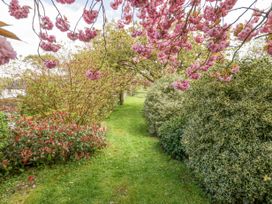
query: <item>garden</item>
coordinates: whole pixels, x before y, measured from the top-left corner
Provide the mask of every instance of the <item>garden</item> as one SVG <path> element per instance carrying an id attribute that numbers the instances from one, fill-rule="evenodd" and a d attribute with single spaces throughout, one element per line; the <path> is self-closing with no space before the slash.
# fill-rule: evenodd
<path id="1" fill-rule="evenodd" d="M 272 0 L 251 0 L 246 3 L 240 0 L 96 0 L 79 1 L 75 0 L 0 0 L 0 184 L 0 204 L 57 204 L 61 203 L 98 204 L 255 204 L 272 204 Z"/>

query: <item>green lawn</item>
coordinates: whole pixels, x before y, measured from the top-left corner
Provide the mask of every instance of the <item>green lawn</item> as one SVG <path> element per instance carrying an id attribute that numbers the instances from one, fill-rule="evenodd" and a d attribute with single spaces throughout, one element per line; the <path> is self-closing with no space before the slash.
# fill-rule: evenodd
<path id="1" fill-rule="evenodd" d="M 209 203 L 209 201 L 194 182 L 189 170 L 180 162 L 171 159 L 161 151 L 157 139 L 149 136 L 147 132 L 144 120 L 141 111 L 144 99 L 144 95 L 137 94 L 137 96 L 128 98 L 124 106 L 117 109 L 107 121 L 107 125 L 109 129 L 108 138 L 108 147 L 88 161 L 78 162 L 71 162 L 65 165 L 56 165 L 53 167 L 47 167 L 33 172 L 27 172 L 17 177 L 14 177 L 0 184 L 0 203 L 9 203 L 58 204 L 62 203 L 77 204 L 182 204 L 186 204 Z M 37 176 L 37 183 L 36 188 L 31 189 L 20 187 L 22 181 L 26 180 L 27 176 L 32 173 Z"/>

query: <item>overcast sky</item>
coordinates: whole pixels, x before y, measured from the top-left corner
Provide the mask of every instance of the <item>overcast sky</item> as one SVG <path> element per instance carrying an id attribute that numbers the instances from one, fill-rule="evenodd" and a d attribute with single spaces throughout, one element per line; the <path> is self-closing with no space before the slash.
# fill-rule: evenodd
<path id="1" fill-rule="evenodd" d="M 37 49 L 39 41 L 38 37 L 34 33 L 31 26 L 32 24 L 33 9 L 32 8 L 29 17 L 30 18 L 17 20 L 15 18 L 10 16 L 8 12 L 8 7 L 0 1 L 0 20 L 12 25 L 4 28 L 15 33 L 22 41 L 9 40 L 19 56 L 21 55 L 24 56 L 31 54 L 37 54 Z M 71 28 L 73 28 L 80 17 L 83 9 L 85 0 L 76 0 L 76 4 L 68 5 L 56 4 L 61 11 L 68 19 L 71 23 Z M 46 13 L 53 21 L 57 13 L 56 9 L 52 5 L 52 3 L 47 3 L 51 0 L 43 0 L 46 9 Z M 119 12 L 114 12 L 109 6 L 109 0 L 106 0 L 107 19 L 110 21 L 118 18 L 120 14 Z M 61 33 L 59 30 L 55 29 L 53 31 L 49 31 L 56 36 L 58 41 L 68 42 L 65 34 Z M 20 0 L 20 5 L 28 5 L 34 7 L 30 4 L 34 1 L 31 0 Z M 102 19 L 101 16 L 95 26 L 100 29 L 102 24 Z M 78 42 L 73 44 L 73 42 L 69 41 L 69 45 L 83 45 L 83 43 Z M 79 23 L 79 28 L 83 28 L 88 25 L 82 22 L 80 25 Z M 7 4 L 11 0 L 6 0 Z"/>
<path id="2" fill-rule="evenodd" d="M 4 21 L 12 26 L 6 27 L 6 28 L 11 31 L 18 35 L 18 37 L 23 40 L 21 41 L 10 40 L 14 48 L 19 55 L 25 56 L 29 54 L 36 54 L 39 40 L 32 30 L 31 25 L 32 20 L 31 16 L 33 15 L 33 9 L 31 10 L 30 17 L 26 19 L 17 20 L 9 15 L 7 6 L 0 1 L 0 20 Z M 81 14 L 85 0 L 76 0 L 77 3 L 70 5 L 65 5 L 57 4 L 62 13 L 70 20 L 72 26 L 74 26 Z M 120 12 L 114 12 L 109 6 L 109 2 L 112 0 L 105 0 L 106 8 L 106 12 L 108 20 L 118 19 L 120 16 Z M 57 12 L 50 2 L 50 0 L 43 0 L 46 8 L 47 15 L 53 19 L 57 14 Z M 258 0 L 258 4 L 257 7 L 261 8 L 265 8 L 272 4 L 272 0 Z M 66 36 L 57 30 L 53 30 L 53 34 L 57 35 L 57 40 L 67 41 Z M 238 0 L 238 4 L 237 7 L 246 6 L 252 3 L 255 0 Z M 231 22 L 238 16 L 241 11 L 231 13 L 226 20 L 227 21 Z M 34 2 L 31 0 L 20 0 L 20 4 L 29 5 L 32 7 L 31 3 Z M 101 25 L 101 17 L 97 24 L 99 28 Z M 70 46 L 76 45 L 69 41 Z M 11 0 L 6 0 L 7 4 Z M 82 45 L 84 44 L 77 43 L 77 45 Z M 82 23 L 79 27 L 83 27 Z"/>

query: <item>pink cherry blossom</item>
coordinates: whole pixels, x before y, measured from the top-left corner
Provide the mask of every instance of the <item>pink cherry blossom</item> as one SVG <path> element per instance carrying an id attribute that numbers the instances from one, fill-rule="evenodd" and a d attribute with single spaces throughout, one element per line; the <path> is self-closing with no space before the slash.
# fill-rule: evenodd
<path id="1" fill-rule="evenodd" d="M 110 4 L 111 8 L 115 10 L 117 10 L 119 6 L 123 3 L 123 0 L 113 0 Z"/>
<path id="2" fill-rule="evenodd" d="M 231 70 L 232 75 L 233 74 L 236 74 L 240 71 L 240 67 L 238 65 L 234 65 Z"/>
<path id="3" fill-rule="evenodd" d="M 267 43 L 267 50 L 268 54 L 272 56 L 272 40 L 269 40 Z"/>
<path id="4" fill-rule="evenodd" d="M 179 66 L 178 55 L 180 51 L 191 51 L 197 42 L 210 51 L 210 57 L 204 61 L 197 60 L 184 71 L 188 79 L 199 79 L 202 74 L 210 69 L 218 61 L 216 56 L 222 56 L 230 45 L 230 41 L 235 37 L 241 45 L 258 37 L 265 39 L 266 43 L 264 47 L 268 54 L 272 55 L 272 41 L 270 36 L 272 32 L 272 14 L 271 9 L 267 7 L 262 10 L 257 8 L 259 0 L 256 1 L 244 16 L 237 15 L 233 22 L 225 19 L 234 14 L 233 10 L 243 12 L 243 8 L 236 8 L 238 0 L 133 0 L 110 0 L 110 6 L 115 10 L 122 8 L 121 17 L 116 24 L 119 29 L 129 28 L 129 25 L 135 22 L 133 18 L 137 17 L 137 22 L 140 27 L 132 30 L 131 35 L 135 38 L 139 37 L 139 41 L 136 39 L 132 49 L 138 54 L 137 59 L 148 58 L 155 56 L 157 57 L 156 61 L 169 65 L 174 70 Z M 99 34 L 93 26 L 75 31 L 70 31 L 70 24 L 61 12 L 57 17 L 55 24 L 58 29 L 63 32 L 67 32 L 67 37 L 71 40 L 79 40 L 84 42 L 88 42 Z M 36 15 L 36 22 L 40 22 L 40 32 L 41 46 L 43 50 L 55 52 L 59 50 L 59 45 L 55 44 L 55 37 L 46 32 L 53 29 L 53 24 L 48 16 L 39 17 L 44 15 L 40 8 L 40 15 Z M 100 12 L 104 12 L 105 9 L 95 10 L 102 7 L 105 1 L 99 0 L 95 0 L 84 8 L 82 17 L 85 23 L 94 25 Z M 29 12 L 29 7 L 25 6 L 20 6 L 18 0 L 11 0 L 9 6 L 10 15 L 18 19 L 27 17 Z M 232 75 L 219 74 L 218 79 L 222 81 L 230 81 L 232 77 L 239 71 L 239 67 L 232 67 L 229 71 Z M 70 4 L 75 3 L 75 0 L 56 0 L 56 2 L 63 4 Z M 146 37 L 146 41 L 139 43 L 142 37 Z M 190 40 L 193 35 L 195 43 Z M 40 5 L 40 1 L 34 1 Z M 37 8 L 33 8 L 37 13 Z"/>
<path id="5" fill-rule="evenodd" d="M 75 0 L 55 0 L 59 3 L 64 4 L 71 4 L 75 2 Z"/>
<path id="6" fill-rule="evenodd" d="M 63 17 L 59 17 L 56 19 L 56 23 L 55 24 L 58 29 L 63 32 L 65 32 L 69 30 L 70 26 L 68 21 L 66 17 L 65 16 L 62 18 Z"/>
<path id="7" fill-rule="evenodd" d="M 178 90 L 185 91 L 189 89 L 190 88 L 190 84 L 188 80 L 185 80 L 181 81 L 176 81 L 172 83 L 173 88 Z"/>
<path id="8" fill-rule="evenodd" d="M 2 65 L 8 63 L 11 59 L 15 59 L 16 57 L 16 53 L 12 47 L 10 43 L 10 42 L 7 41 L 6 38 L 2 37 L 0 37 L 0 65 Z"/>
<path id="9" fill-rule="evenodd" d="M 133 30 L 131 34 L 131 36 L 135 38 L 136 37 L 138 37 L 142 35 L 144 33 L 140 30 Z"/>
<path id="10" fill-rule="evenodd" d="M 90 69 L 86 71 L 86 77 L 90 80 L 96 80 L 100 79 L 102 75 L 100 71 L 98 70 L 94 70 Z"/>
<path id="11" fill-rule="evenodd" d="M 195 41 L 198 43 L 202 43 L 204 41 L 204 37 L 202 35 L 198 35 L 195 37 Z"/>
<path id="12" fill-rule="evenodd" d="M 69 33 L 68 31 L 67 36 L 70 40 L 74 41 L 78 39 L 78 33 L 70 32 Z"/>
<path id="13" fill-rule="evenodd" d="M 49 35 L 46 33 L 42 32 L 41 31 L 39 35 L 40 39 L 41 39 L 45 41 L 52 42 L 50 43 L 56 42 L 56 37 L 53 35 Z"/>
<path id="14" fill-rule="evenodd" d="M 96 37 L 97 33 L 97 31 L 93 28 L 94 29 L 86 28 L 84 29 L 86 30 L 79 30 L 78 38 L 79 40 L 84 42 L 88 42 L 92 39 Z"/>
<path id="15" fill-rule="evenodd" d="M 55 68 L 57 66 L 58 62 L 55 60 L 45 60 L 44 62 L 44 66 L 49 69 Z"/>
<path id="16" fill-rule="evenodd" d="M 45 16 L 41 18 L 41 22 L 40 25 L 42 29 L 48 30 L 52 30 L 53 26 L 54 26 L 52 22 L 48 16 Z"/>
<path id="17" fill-rule="evenodd" d="M 133 45 L 132 49 L 140 55 L 145 58 L 149 58 L 151 55 L 151 49 L 148 47 L 144 45 L 138 43 Z"/>
<path id="18" fill-rule="evenodd" d="M 49 42 L 42 41 L 40 42 L 40 46 L 44 51 L 48 51 L 57 52 L 61 47 L 60 45 Z"/>
<path id="19" fill-rule="evenodd" d="M 87 24 L 90 24 L 94 23 L 98 15 L 98 11 L 96 10 L 87 10 L 85 9 L 83 13 L 83 18 Z"/>
<path id="20" fill-rule="evenodd" d="M 18 0 L 11 0 L 10 4 L 9 5 L 9 11 L 10 15 L 16 18 L 17 19 L 27 18 L 28 16 L 30 7 L 28 6 L 20 6 Z"/>

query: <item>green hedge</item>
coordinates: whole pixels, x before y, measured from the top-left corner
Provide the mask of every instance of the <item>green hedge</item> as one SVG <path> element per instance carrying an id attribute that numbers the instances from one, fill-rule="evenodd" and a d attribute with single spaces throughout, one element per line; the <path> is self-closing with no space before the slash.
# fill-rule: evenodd
<path id="1" fill-rule="evenodd" d="M 175 159 L 181 160 L 185 158 L 186 158 L 184 148 L 181 143 L 181 139 L 183 134 L 184 125 L 184 121 L 183 117 L 174 117 L 167 121 L 160 127 L 158 131 L 158 135 L 160 138 L 160 144 L 162 148 L 163 148 L 165 152 Z"/>
<path id="2" fill-rule="evenodd" d="M 148 92 L 146 98 L 144 105 L 144 116 L 145 116 L 150 134 L 157 135 L 159 127 L 166 121 L 175 116 L 177 116 L 181 113 L 183 102 L 182 104 L 183 99 L 182 92 L 177 91 L 170 85 L 179 77 L 172 75 L 163 78 L 154 83 L 154 84 Z"/>
<path id="3" fill-rule="evenodd" d="M 216 201 L 216 203 L 272 203 L 272 75 L 271 64 L 268 59 L 262 59 L 258 60 L 246 60 L 241 63 L 241 72 L 236 76 L 234 80 L 228 83 L 219 81 L 211 78 L 205 78 L 196 82 L 191 90 L 185 93 L 184 110 L 186 121 L 182 142 L 189 157 L 189 165 L 199 177 L 203 185 Z"/>

